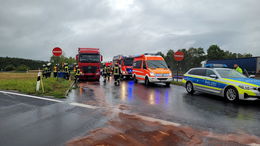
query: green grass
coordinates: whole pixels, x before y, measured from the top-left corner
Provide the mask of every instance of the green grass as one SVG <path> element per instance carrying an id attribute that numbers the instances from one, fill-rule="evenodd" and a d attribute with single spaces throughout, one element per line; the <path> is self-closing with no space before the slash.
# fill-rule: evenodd
<path id="1" fill-rule="evenodd" d="M 177 81 L 179 82 L 175 81 L 172 81 L 171 84 L 178 85 L 178 86 L 182 86 L 183 84 L 181 80 Z"/>
<path id="2" fill-rule="evenodd" d="M 45 92 L 43 94 L 41 88 L 40 91 L 36 92 L 36 85 L 37 73 L 0 73 L 0 90 L 14 90 L 18 91 L 22 93 L 34 95 L 49 96 L 53 96 L 59 98 L 63 98 L 65 97 L 65 93 L 69 88 L 72 81 L 70 81 L 62 79 L 50 78 L 41 80 L 43 81 L 43 83 Z"/>

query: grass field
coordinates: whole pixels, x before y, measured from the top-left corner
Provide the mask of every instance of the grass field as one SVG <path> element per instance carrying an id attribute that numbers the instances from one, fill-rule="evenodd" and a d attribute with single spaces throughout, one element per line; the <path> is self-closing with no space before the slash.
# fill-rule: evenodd
<path id="1" fill-rule="evenodd" d="M 45 92 L 43 94 L 41 89 L 39 92 L 36 92 L 36 85 L 37 73 L 0 73 L 0 90 L 13 90 L 18 91 L 22 93 L 30 94 L 34 95 L 53 96 L 59 98 L 64 98 L 64 95 L 66 91 L 69 87 L 72 82 L 73 81 L 70 81 L 62 79 L 51 78 L 45 79 L 44 77 L 43 82 Z"/>
<path id="2" fill-rule="evenodd" d="M 172 81 L 171 84 L 178 85 L 178 86 L 182 86 L 183 84 L 181 80 L 181 78 L 178 82 L 176 81 Z"/>

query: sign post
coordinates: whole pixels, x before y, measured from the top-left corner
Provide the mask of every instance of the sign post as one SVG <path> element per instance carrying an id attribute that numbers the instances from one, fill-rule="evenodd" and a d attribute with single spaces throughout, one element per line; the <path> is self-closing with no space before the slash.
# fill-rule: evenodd
<path id="1" fill-rule="evenodd" d="M 52 52 L 54 56 L 58 57 L 59 59 L 58 60 L 60 60 L 60 56 L 62 55 L 62 49 L 58 47 L 55 47 L 52 51 Z M 59 73 L 57 72 L 57 78 Z M 55 61 L 53 60 L 53 64 Z M 58 61 L 59 62 L 59 61 Z M 58 78 L 57 79 L 58 79 Z"/>
<path id="2" fill-rule="evenodd" d="M 178 77 L 179 79 L 178 75 L 179 63 L 179 62 L 183 60 L 184 58 L 184 53 L 180 51 L 176 51 L 178 52 L 175 52 L 173 56 L 174 58 L 177 62 L 177 83 L 178 81 Z"/>

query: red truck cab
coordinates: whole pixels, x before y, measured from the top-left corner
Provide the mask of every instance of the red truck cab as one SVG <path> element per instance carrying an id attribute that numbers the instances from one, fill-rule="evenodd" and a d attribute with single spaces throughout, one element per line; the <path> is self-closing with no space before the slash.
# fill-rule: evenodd
<path id="1" fill-rule="evenodd" d="M 98 48 L 78 48 L 78 53 L 76 57 L 77 62 L 80 69 L 81 73 L 79 77 L 80 80 L 94 80 L 99 81 L 100 77 L 100 70 L 102 58 L 102 54 L 101 56 L 100 51 Z"/>
<path id="2" fill-rule="evenodd" d="M 114 56 L 113 60 L 113 64 L 118 63 L 121 69 L 122 73 L 122 77 L 125 78 L 123 77 L 127 78 L 131 78 L 132 77 L 133 63 L 134 57 L 129 56 L 125 56 L 119 55 L 118 56 Z"/>

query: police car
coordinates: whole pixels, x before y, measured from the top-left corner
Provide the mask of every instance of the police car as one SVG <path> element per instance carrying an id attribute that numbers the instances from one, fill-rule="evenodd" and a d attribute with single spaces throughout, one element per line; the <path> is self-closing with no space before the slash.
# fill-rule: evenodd
<path id="1" fill-rule="evenodd" d="M 187 92 L 190 94 L 192 94 L 196 91 L 204 92 L 217 95 L 224 97 L 229 101 L 234 102 L 240 100 L 248 99 L 252 98 L 256 98 L 260 99 L 260 80 L 249 78 L 248 78 L 242 74 L 232 69 L 226 68 L 225 69 L 226 65 L 214 64 L 208 64 L 204 66 L 206 67 L 200 68 L 194 68 L 190 69 L 187 73 L 184 74 L 184 77 L 183 82 Z"/>

